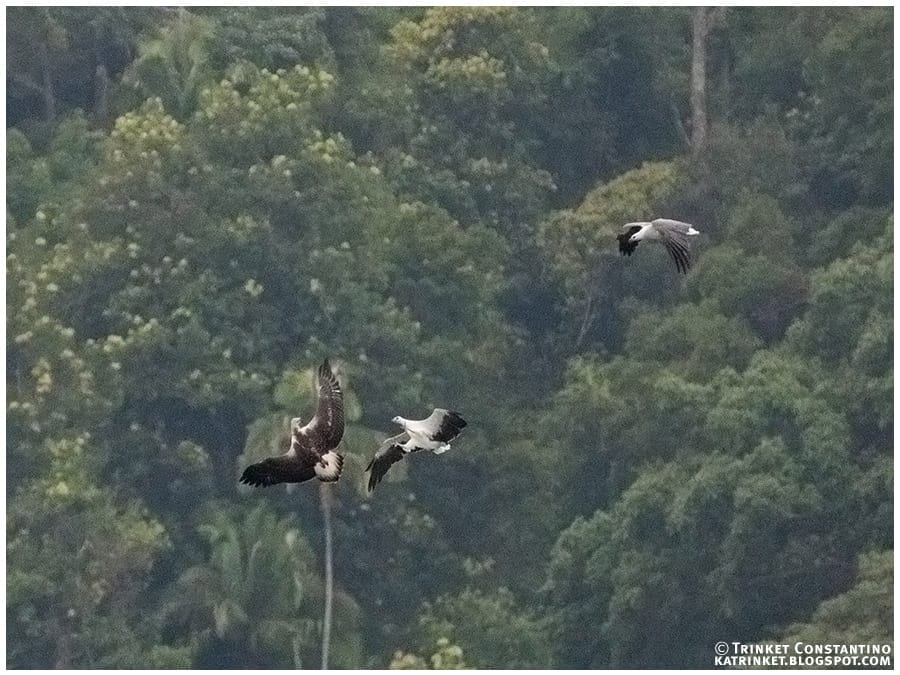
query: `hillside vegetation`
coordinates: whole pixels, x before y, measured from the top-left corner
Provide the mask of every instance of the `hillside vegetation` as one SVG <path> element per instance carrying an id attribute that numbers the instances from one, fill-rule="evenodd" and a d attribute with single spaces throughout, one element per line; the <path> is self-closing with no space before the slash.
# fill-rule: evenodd
<path id="1" fill-rule="evenodd" d="M 7 9 L 7 655 L 11 668 L 308 668 L 320 665 L 324 588 L 322 489 L 330 489 L 335 590 L 329 665 L 339 668 L 495 668 L 710 667 L 716 641 L 893 642 L 893 434 L 893 16 L 891 8 L 731 8 L 699 15 L 689 8 L 20 8 Z M 253 490 L 237 486 L 242 467 L 282 447 L 286 418 L 312 415 L 311 372 L 327 355 L 336 364 L 348 396 L 344 474 L 337 485 Z M 363 470 L 397 415 L 421 419 L 435 406 L 458 410 L 470 424 L 446 455 L 420 454 L 395 466 L 371 496 Z M 620 258 L 614 236 L 625 222 L 662 216 L 695 224 L 694 267 L 685 278 L 656 244 Z"/>

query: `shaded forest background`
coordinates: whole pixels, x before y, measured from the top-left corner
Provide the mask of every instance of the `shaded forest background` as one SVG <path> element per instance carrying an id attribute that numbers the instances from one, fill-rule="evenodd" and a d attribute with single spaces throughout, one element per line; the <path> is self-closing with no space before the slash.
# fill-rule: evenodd
<path id="1" fill-rule="evenodd" d="M 715 641 L 893 642 L 892 300 L 893 18 L 892 9 L 732 8 L 699 17 L 687 8 L 445 8 L 224 8 L 9 8 L 7 12 L 7 649 L 10 668 L 318 667 L 323 625 L 323 514 L 318 485 L 244 492 L 235 480 L 245 464 L 280 447 L 286 416 L 310 414 L 310 369 L 328 354 L 337 364 L 349 395 L 344 477 L 330 492 L 334 539 L 333 667 L 709 667 Z M 435 404 L 460 410 L 470 424 L 451 452 L 398 464 L 372 497 L 365 494 L 363 468 L 396 414 L 424 416 Z M 701 230 L 692 273 L 680 278 L 659 246 L 620 259 L 613 237 L 623 222 L 661 216 L 687 220 Z M 705 82 L 698 84 L 695 58 L 705 56 Z"/>

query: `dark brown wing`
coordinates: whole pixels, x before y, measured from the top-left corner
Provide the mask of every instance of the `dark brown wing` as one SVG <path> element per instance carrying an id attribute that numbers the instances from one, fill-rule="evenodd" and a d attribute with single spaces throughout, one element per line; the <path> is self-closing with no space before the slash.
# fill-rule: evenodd
<path id="1" fill-rule="evenodd" d="M 239 482 L 256 487 L 266 487 L 280 483 L 300 483 L 315 477 L 314 462 L 308 464 L 301 461 L 296 457 L 287 454 L 280 456 L 267 458 L 246 468 L 242 474 Z"/>
<path id="2" fill-rule="evenodd" d="M 315 414 L 311 421 L 298 431 L 294 438 L 304 449 L 309 449 L 320 455 L 337 447 L 341 440 L 344 430 L 343 394 L 339 383 L 326 358 L 318 370 L 317 406 Z"/>
<path id="3" fill-rule="evenodd" d="M 405 432 L 395 436 L 391 437 L 385 440 L 381 445 L 375 455 L 366 468 L 366 471 L 371 471 L 368 484 L 368 491 L 372 492 L 376 486 L 382 479 L 392 465 L 401 460 L 406 453 L 402 449 L 399 444 L 409 440 L 409 436 Z"/>

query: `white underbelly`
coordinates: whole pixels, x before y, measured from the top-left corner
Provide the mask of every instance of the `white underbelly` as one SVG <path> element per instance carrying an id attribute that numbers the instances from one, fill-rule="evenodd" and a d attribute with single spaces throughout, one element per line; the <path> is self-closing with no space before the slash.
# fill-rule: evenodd
<path id="1" fill-rule="evenodd" d="M 406 429 L 414 446 L 428 450 L 434 450 L 443 446 L 443 443 L 429 439 L 427 435 Z"/>

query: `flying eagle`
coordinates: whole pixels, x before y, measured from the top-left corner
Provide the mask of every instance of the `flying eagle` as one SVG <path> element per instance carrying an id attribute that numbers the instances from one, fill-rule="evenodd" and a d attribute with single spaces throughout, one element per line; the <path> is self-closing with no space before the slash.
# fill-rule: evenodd
<path id="1" fill-rule="evenodd" d="M 661 242 L 674 260 L 677 270 L 683 273 L 687 273 L 691 266 L 689 237 L 700 234 L 692 225 L 679 221 L 659 218 L 649 222 L 634 222 L 625 224 L 617 238 L 619 242 L 619 249 L 622 255 L 630 256 L 642 240 Z"/>
<path id="2" fill-rule="evenodd" d="M 316 477 L 322 482 L 333 482 L 339 479 L 343 463 L 342 455 L 334 452 L 341 440 L 344 430 L 343 394 L 339 383 L 326 358 L 317 373 L 317 405 L 315 415 L 306 425 L 301 426 L 301 418 L 296 417 L 291 420 L 291 444 L 289 450 L 283 455 L 267 458 L 246 468 L 239 481 L 257 487 L 266 487 L 280 483 L 300 483 Z"/>
<path id="3" fill-rule="evenodd" d="M 435 454 L 440 454 L 450 449 L 450 442 L 456 438 L 468 424 L 458 413 L 438 408 L 427 418 L 422 420 L 408 420 L 398 415 L 391 420 L 403 428 L 404 432 L 384 440 L 365 471 L 371 471 L 367 488 L 371 492 L 382 479 L 392 465 L 403 458 L 407 454 L 429 449 Z"/>

